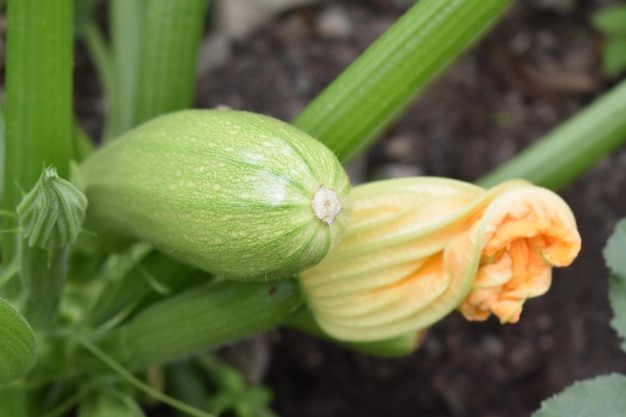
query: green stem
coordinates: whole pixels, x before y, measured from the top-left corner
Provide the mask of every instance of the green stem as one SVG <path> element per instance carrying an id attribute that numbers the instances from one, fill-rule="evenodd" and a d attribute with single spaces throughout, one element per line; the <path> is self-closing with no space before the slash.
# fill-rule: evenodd
<path id="1" fill-rule="evenodd" d="M 452 61 L 476 41 L 502 14 L 513 0 L 421 0 L 413 7 L 355 61 L 294 120 L 293 124 L 315 137 L 335 151 L 342 161 L 350 160 L 377 138 L 412 103 L 431 81 L 450 65 Z"/>
<path id="2" fill-rule="evenodd" d="M 612 152 L 626 141 L 626 80 L 622 82 L 606 93 L 566 122 L 562 124 L 527 149 L 477 181 L 480 186 L 490 187 L 511 178 L 524 178 L 538 185 L 553 189 L 560 189 L 585 172 L 599 160 Z"/>
<path id="3" fill-rule="evenodd" d="M 134 113 L 134 125 L 138 124 L 160 114 L 191 107 L 193 103 L 195 91 L 196 64 L 208 0 L 196 0 L 174 1 L 168 0 L 148 0 L 143 30 L 136 99 Z"/>
<path id="4" fill-rule="evenodd" d="M 142 369 L 148 366 L 169 361 L 228 343 L 277 326 L 301 307 L 302 301 L 297 284 L 292 281 L 284 281 L 270 284 L 260 283 L 244 283 L 232 281 L 222 281 L 209 283 L 153 305 L 143 310 L 129 323 L 103 335 L 102 339 L 96 341 L 99 348 L 107 352 L 121 365 L 130 369 Z M 88 362 L 81 365 L 81 369 L 93 367 L 93 363 Z"/>
<path id="5" fill-rule="evenodd" d="M 19 253 L 21 267 L 20 275 L 24 289 L 28 295 L 24 311 L 24 315 L 31 325 L 36 328 L 44 328 L 54 324 L 57 318 L 67 272 L 69 245 L 51 252 L 37 247 L 29 247 L 26 239 L 19 239 L 20 248 Z"/>
<path id="6" fill-rule="evenodd" d="M 71 1 L 29 0 L 9 0 L 8 7 L 7 57 L 6 82 L 6 131 L 3 209 L 13 212 L 22 197 L 22 190 L 30 190 L 38 179 L 43 165 L 53 165 L 62 177 L 68 177 L 73 130 L 72 107 L 72 87 L 73 5 Z M 4 234 L 2 239 L 3 261 L 7 265 L 16 254 L 17 242 L 15 234 Z M 16 229 L 16 222 L 11 219 L 3 219 L 3 229 Z M 7 295 L 14 296 L 18 290 L 12 280 L 6 288 Z"/>
<path id="7" fill-rule="evenodd" d="M 79 338 L 78 340 L 82 346 L 92 354 L 100 361 L 129 383 L 139 390 L 152 397 L 181 411 L 195 417 L 216 417 L 212 415 L 175 399 L 151 387 L 138 379 L 122 366 L 113 358 L 84 338 Z"/>
<path id="8" fill-rule="evenodd" d="M 145 0 L 109 0 L 109 15 L 111 39 L 111 49 L 113 70 L 113 87 L 106 98 L 108 102 L 108 111 L 103 139 L 106 141 L 114 138 L 133 127 L 133 111 L 136 95 L 142 27 L 144 16 Z"/>

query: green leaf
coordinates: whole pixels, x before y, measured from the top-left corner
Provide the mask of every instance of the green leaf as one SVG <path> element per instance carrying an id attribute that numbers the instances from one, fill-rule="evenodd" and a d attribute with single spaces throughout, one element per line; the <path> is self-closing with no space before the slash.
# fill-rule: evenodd
<path id="1" fill-rule="evenodd" d="M 626 280 L 626 217 L 617 223 L 613 232 L 609 238 L 603 251 L 603 255 L 607 266 L 613 273 L 625 278 Z"/>
<path id="2" fill-rule="evenodd" d="M 6 384 L 16 380 L 26 375 L 35 362 L 37 353 L 37 342 L 34 334 L 30 326 L 21 314 L 6 301 L 0 298 L 0 385 Z"/>
<path id="3" fill-rule="evenodd" d="M 622 338 L 626 338 L 626 219 L 623 219 L 618 222 L 603 251 L 603 255 L 608 268 L 612 271 L 610 279 L 609 294 L 610 303 L 613 310 L 614 316 L 611 321 L 611 325 Z M 622 344 L 622 348 L 626 351 L 626 344 Z"/>
<path id="4" fill-rule="evenodd" d="M 540 410 L 533 413 L 531 417 L 623 417 L 626 409 L 626 376 L 616 374 L 612 374 L 574 383 L 559 394 L 543 402 Z"/>
<path id="5" fill-rule="evenodd" d="M 602 65 L 605 73 L 610 76 L 614 76 L 619 74 L 626 70 L 626 37 L 622 38 L 609 38 L 606 43 L 602 58 Z"/>
<path id="6" fill-rule="evenodd" d="M 610 323 L 622 339 L 626 339 L 626 277 L 613 274 L 610 278 L 609 291 L 609 297 L 614 316 Z M 626 351 L 626 341 L 622 345 L 622 349 Z"/>
<path id="7" fill-rule="evenodd" d="M 592 17 L 592 23 L 595 28 L 608 35 L 626 35 L 626 5 L 622 4 L 617 4 L 605 8 L 596 13 Z"/>

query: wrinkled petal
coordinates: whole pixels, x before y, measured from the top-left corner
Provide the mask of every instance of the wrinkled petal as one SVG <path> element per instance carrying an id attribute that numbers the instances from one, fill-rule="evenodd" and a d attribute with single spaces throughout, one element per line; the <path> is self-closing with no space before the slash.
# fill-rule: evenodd
<path id="1" fill-rule="evenodd" d="M 551 266 L 567 266 L 574 260 L 580 250 L 581 242 L 572 213 L 563 200 L 551 191 L 537 187 L 528 187 L 521 189 L 507 192 L 496 198 L 482 216 L 479 225 L 473 232 L 483 235 L 484 244 L 481 254 L 483 258 L 493 258 L 494 262 L 483 265 L 478 272 L 473 289 L 458 308 L 468 320 L 485 320 L 492 312 L 504 323 L 518 321 L 525 300 L 545 293 L 551 285 Z"/>

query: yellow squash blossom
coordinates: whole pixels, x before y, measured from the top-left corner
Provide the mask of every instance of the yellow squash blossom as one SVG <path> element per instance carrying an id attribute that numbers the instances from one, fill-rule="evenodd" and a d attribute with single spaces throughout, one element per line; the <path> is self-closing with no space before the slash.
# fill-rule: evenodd
<path id="1" fill-rule="evenodd" d="M 550 287 L 552 266 L 565 266 L 571 263 L 580 250 L 580 239 L 574 218 L 567 204 L 553 192 L 521 180 L 508 181 L 488 190 L 456 180 L 428 177 L 418 177 L 375 182 L 355 187 L 352 192 L 353 212 L 345 238 L 320 264 L 300 274 L 300 281 L 309 304 L 320 326 L 330 335 L 338 339 L 350 341 L 373 341 L 393 337 L 427 327 L 457 308 L 469 320 L 483 320 L 493 313 L 503 322 L 517 322 L 525 299 L 543 294 Z"/>

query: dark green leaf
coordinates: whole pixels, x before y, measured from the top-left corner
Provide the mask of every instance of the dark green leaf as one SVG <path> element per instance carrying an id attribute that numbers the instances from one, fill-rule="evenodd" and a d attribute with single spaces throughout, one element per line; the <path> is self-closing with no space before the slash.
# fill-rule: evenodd
<path id="1" fill-rule="evenodd" d="M 34 334 L 29 324 L 19 312 L 11 305 L 0 297 L 0 386 L 13 381 L 24 376 L 35 363 L 37 356 L 37 342 Z"/>

